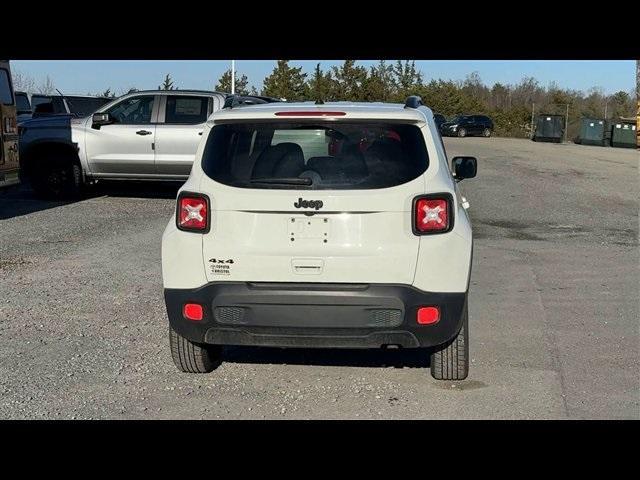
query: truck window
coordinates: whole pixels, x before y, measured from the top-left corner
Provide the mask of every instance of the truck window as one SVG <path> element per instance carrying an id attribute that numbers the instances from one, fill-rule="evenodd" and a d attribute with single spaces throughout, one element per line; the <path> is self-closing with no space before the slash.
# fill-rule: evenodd
<path id="1" fill-rule="evenodd" d="M 167 96 L 165 119 L 165 123 L 170 124 L 197 124 L 204 123 L 207 119 L 209 99 L 205 97 L 194 96 L 190 97 L 184 96 Z"/>
<path id="2" fill-rule="evenodd" d="M 65 96 L 70 112 L 75 114 L 80 117 L 91 115 L 100 108 L 114 99 L 99 97 L 95 98 L 91 97 Z"/>
<path id="3" fill-rule="evenodd" d="M 154 95 L 142 96 L 128 98 L 111 107 L 107 111 L 116 123 L 134 125 L 151 124 L 151 119 L 154 100 Z"/>
<path id="4" fill-rule="evenodd" d="M 11 84 L 8 71 L 5 69 L 0 69 L 0 102 L 5 105 L 14 105 L 14 100 L 11 87 Z"/>
<path id="5" fill-rule="evenodd" d="M 18 113 L 26 113 L 31 112 L 31 106 L 27 94 L 23 93 L 15 93 L 16 105 Z"/>

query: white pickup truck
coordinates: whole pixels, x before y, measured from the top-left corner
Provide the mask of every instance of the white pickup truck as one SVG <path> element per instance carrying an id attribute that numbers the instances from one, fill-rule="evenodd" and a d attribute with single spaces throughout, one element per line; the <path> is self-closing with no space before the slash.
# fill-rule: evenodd
<path id="1" fill-rule="evenodd" d="M 25 175 L 30 181 L 36 193 L 49 198 L 61 198 L 77 195 L 85 183 L 103 179 L 166 180 L 184 180 L 188 178 L 206 121 L 209 115 L 223 107 L 227 94 L 209 91 L 183 90 L 150 90 L 127 94 L 101 107 L 92 115 L 81 118 L 62 116 L 36 118 L 24 122 L 19 126 L 21 160 Z"/>

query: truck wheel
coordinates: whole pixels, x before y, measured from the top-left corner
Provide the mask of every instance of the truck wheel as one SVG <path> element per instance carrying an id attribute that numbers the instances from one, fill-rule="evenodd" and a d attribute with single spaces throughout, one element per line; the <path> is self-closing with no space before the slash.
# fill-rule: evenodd
<path id="1" fill-rule="evenodd" d="M 462 328 L 455 338 L 436 351 L 431 354 L 431 375 L 438 380 L 463 380 L 468 376 L 469 366 L 469 349 L 468 312 L 466 308 L 465 309 Z"/>
<path id="2" fill-rule="evenodd" d="M 490 137 L 491 135 L 491 130 L 489 128 L 485 128 L 483 132 L 483 136 L 486 137 Z"/>
<path id="3" fill-rule="evenodd" d="M 466 129 L 462 128 L 461 127 L 458 131 L 458 137 L 465 137 L 467 132 L 466 133 Z"/>
<path id="4" fill-rule="evenodd" d="M 38 162 L 38 163 L 31 176 L 31 185 L 36 194 L 42 197 L 52 199 L 62 199 L 75 198 L 80 194 L 82 186 L 82 174 L 80 166 L 71 159 L 57 159 Z"/>
<path id="5" fill-rule="evenodd" d="M 180 371 L 188 373 L 208 373 L 212 371 L 221 364 L 221 356 L 222 346 L 202 345 L 194 343 L 177 333 L 170 326 L 170 345 L 173 361 Z"/>

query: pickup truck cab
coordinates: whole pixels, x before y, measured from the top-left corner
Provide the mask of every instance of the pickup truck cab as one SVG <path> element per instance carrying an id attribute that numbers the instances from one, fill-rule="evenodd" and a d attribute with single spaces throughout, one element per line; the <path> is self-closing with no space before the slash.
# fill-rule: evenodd
<path id="1" fill-rule="evenodd" d="M 20 124 L 20 146 L 25 172 L 36 192 L 42 196 L 57 198 L 77 195 L 84 184 L 103 179 L 132 180 L 157 180 L 182 181 L 188 178 L 198 145 L 208 116 L 223 107 L 226 95 L 218 92 L 189 90 L 169 91 L 154 90 L 129 93 L 104 105 L 91 115 L 78 118 L 58 116 L 35 118 Z"/>
<path id="2" fill-rule="evenodd" d="M 402 104 L 376 104 L 341 102 L 317 104 L 311 102 L 229 106 L 210 116 L 189 178 L 179 191 L 175 213 L 162 238 L 162 273 L 169 324 L 169 342 L 174 362 L 184 372 L 203 373 L 212 371 L 221 362 L 223 345 L 343 348 L 417 348 L 431 357 L 431 373 L 435 379 L 460 380 L 467 377 L 469 364 L 469 338 L 467 304 L 473 243 L 468 204 L 459 192 L 458 181 L 476 176 L 477 160 L 473 157 L 454 157 L 450 167 L 432 111 L 415 95 Z"/>

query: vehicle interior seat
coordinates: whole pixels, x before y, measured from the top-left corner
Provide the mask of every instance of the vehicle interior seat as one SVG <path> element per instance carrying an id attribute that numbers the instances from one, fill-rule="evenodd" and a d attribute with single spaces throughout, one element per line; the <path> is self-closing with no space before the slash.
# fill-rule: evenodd
<path id="1" fill-rule="evenodd" d="M 404 161 L 405 155 L 403 150 L 399 142 L 387 138 L 376 140 L 365 152 L 366 162 L 371 176 L 382 181 L 386 181 L 391 175 L 397 181 L 406 177 L 411 172 L 411 166 Z"/>
<path id="2" fill-rule="evenodd" d="M 342 152 L 339 156 L 320 156 L 310 158 L 307 162 L 307 168 L 316 171 L 323 179 L 334 180 L 360 180 L 368 175 L 368 169 L 363 155 L 358 149 L 357 145 L 343 147 Z"/>
<path id="3" fill-rule="evenodd" d="M 294 143 L 286 142 L 271 146 L 264 149 L 257 158 L 253 167 L 252 174 L 252 179 L 261 178 L 298 177 L 305 169 L 304 155 L 302 149 L 299 145 Z"/>

